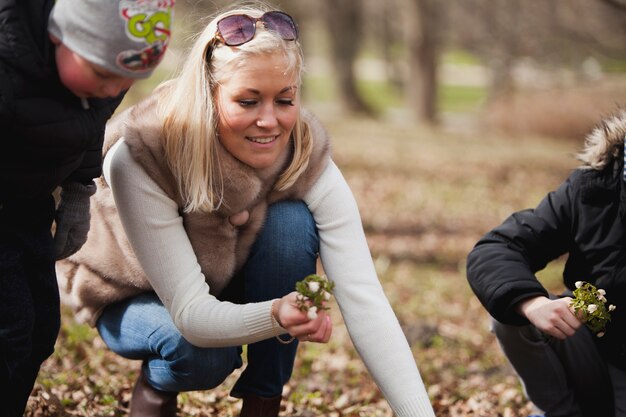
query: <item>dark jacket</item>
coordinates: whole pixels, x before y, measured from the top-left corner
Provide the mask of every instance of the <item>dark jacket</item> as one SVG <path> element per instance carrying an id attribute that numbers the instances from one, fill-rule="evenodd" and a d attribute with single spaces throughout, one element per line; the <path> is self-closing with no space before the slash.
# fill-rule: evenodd
<path id="1" fill-rule="evenodd" d="M 55 64 L 55 50 L 47 32 L 47 22 L 54 0 L 0 0 L 0 132 L 0 205 L 4 207 L 26 205 L 28 201 L 46 200 L 56 187 L 67 181 L 87 183 L 101 174 L 101 153 L 105 123 L 123 98 L 123 94 L 113 99 L 89 99 L 89 109 L 84 109 L 80 100 L 61 84 Z M 13 210 L 13 214 L 19 216 L 20 210 Z"/>
<path id="2" fill-rule="evenodd" d="M 514 325 L 528 324 L 527 320 L 516 312 L 515 307 L 521 301 L 531 297 L 549 294 L 534 274 L 560 255 L 568 254 L 563 274 L 565 287 L 574 290 L 576 281 L 588 281 L 605 290 L 608 302 L 617 306 L 604 337 L 596 339 L 606 358 L 626 370 L 625 340 L 626 288 L 626 185 L 623 179 L 623 147 L 626 130 L 626 112 L 622 111 L 605 121 L 588 136 L 585 149 L 579 156 L 583 163 L 557 190 L 549 193 L 536 208 L 514 213 L 500 225 L 481 238 L 470 253 L 467 260 L 467 276 L 471 287 L 483 305 L 494 318 L 503 323 Z"/>

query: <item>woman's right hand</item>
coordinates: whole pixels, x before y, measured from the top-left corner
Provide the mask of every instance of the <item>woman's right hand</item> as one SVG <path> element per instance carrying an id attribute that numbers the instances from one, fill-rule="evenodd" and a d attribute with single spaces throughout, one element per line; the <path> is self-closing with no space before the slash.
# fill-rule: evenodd
<path id="1" fill-rule="evenodd" d="M 561 298 L 553 300 L 543 296 L 539 296 L 522 301 L 519 305 L 518 311 L 523 315 L 536 327 L 543 332 L 557 338 L 562 340 L 572 335 L 582 326 L 582 322 L 574 313 L 570 307 L 572 299 L 568 297 Z"/>
<path id="2" fill-rule="evenodd" d="M 306 311 L 302 311 L 297 307 L 296 298 L 298 293 L 294 291 L 274 302 L 274 308 L 272 313 L 280 326 L 286 329 L 290 335 L 296 337 L 301 341 L 305 341 L 321 343 L 327 343 L 332 333 L 332 323 L 329 316 L 325 310 L 319 310 L 316 319 L 309 319 Z"/>

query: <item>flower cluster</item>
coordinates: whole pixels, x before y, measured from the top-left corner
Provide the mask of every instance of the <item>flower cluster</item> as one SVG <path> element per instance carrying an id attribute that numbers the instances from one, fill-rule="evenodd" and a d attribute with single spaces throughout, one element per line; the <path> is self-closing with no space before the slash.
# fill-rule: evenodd
<path id="1" fill-rule="evenodd" d="M 605 296 L 606 292 L 602 289 L 598 289 L 593 285 L 587 282 L 581 281 L 575 283 L 576 288 L 574 291 L 574 299 L 570 305 L 574 310 L 590 329 L 594 333 L 599 337 L 604 336 L 604 330 L 606 325 L 610 320 L 610 312 L 616 309 L 616 306 L 611 304 L 607 307 L 605 305 L 607 301 Z"/>
<path id="2" fill-rule="evenodd" d="M 296 283 L 296 291 L 299 293 L 296 300 L 298 307 L 301 311 L 306 311 L 309 319 L 314 320 L 317 316 L 317 311 L 329 309 L 324 304 L 330 300 L 334 287 L 334 283 L 326 278 L 315 274 L 311 274 L 304 278 L 303 280 Z"/>

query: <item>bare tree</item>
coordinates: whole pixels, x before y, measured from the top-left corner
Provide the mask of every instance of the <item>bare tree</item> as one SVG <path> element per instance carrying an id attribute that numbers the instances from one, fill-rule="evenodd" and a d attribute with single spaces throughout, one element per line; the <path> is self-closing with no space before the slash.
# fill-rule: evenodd
<path id="1" fill-rule="evenodd" d="M 602 58 L 607 56 L 622 57 L 626 39 L 626 13 L 617 13 L 610 11 L 604 0 L 593 2 L 586 0 L 553 0 L 548 2 L 515 0 L 458 0 L 448 3 L 448 45 L 455 45 L 471 52 L 482 60 L 491 73 L 490 97 L 495 98 L 510 95 L 514 90 L 512 71 L 521 60 L 530 60 L 538 66 L 551 68 L 566 67 L 572 68 L 581 67 L 583 62 L 591 56 Z"/>
<path id="2" fill-rule="evenodd" d="M 404 0 L 403 4 L 406 8 L 404 28 L 408 54 L 408 79 L 405 85 L 410 105 L 419 121 L 431 124 L 437 124 L 437 74 L 439 50 L 440 46 L 438 29 L 441 21 L 441 10 L 442 4 L 437 0 Z"/>
<path id="3" fill-rule="evenodd" d="M 346 109 L 353 112 L 371 115 L 373 111 L 360 95 L 357 88 L 354 66 L 361 42 L 362 9 L 358 1 L 350 0 L 325 0 L 325 21 L 330 34 L 330 48 L 332 64 L 336 72 L 336 77 L 341 100 Z"/>

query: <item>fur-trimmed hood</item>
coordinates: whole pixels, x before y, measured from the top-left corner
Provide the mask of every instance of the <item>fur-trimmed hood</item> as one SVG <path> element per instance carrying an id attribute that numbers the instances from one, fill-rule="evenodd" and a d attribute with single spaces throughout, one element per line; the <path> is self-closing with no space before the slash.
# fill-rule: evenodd
<path id="1" fill-rule="evenodd" d="M 624 144 L 626 133 L 626 109 L 620 108 L 611 115 L 603 120 L 586 136 L 584 149 L 577 156 L 582 163 L 581 168 L 588 168 L 598 170 L 602 170 L 616 160 L 622 160 L 624 153 Z"/>

